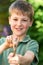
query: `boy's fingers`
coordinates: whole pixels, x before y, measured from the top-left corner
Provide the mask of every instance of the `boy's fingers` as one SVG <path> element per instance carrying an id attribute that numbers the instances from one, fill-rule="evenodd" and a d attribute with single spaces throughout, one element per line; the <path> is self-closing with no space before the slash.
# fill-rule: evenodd
<path id="1" fill-rule="evenodd" d="M 10 57 L 9 63 L 12 64 L 18 64 L 18 62 L 12 58 L 12 60 Z"/>
<path id="2" fill-rule="evenodd" d="M 7 36 L 7 38 L 6 38 L 8 42 L 12 43 L 12 39 L 11 36 Z"/>
<path id="3" fill-rule="evenodd" d="M 16 65 L 14 64 L 9 64 L 12 65 Z"/>
<path id="4" fill-rule="evenodd" d="M 14 53 L 10 53 L 9 55 L 13 57 Z"/>
<path id="5" fill-rule="evenodd" d="M 14 56 L 14 53 L 10 53 L 8 57 L 8 59 Z"/>
<path id="6" fill-rule="evenodd" d="M 13 65 L 15 64 L 11 64 L 9 65 Z"/>
<path id="7" fill-rule="evenodd" d="M 6 42 L 8 47 L 13 47 L 12 39 L 11 35 L 9 37 L 8 35 L 5 42 Z"/>

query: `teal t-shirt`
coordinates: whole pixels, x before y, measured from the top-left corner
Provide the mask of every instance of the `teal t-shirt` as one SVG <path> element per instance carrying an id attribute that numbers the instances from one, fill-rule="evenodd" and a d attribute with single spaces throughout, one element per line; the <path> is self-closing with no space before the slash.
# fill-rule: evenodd
<path id="1" fill-rule="evenodd" d="M 32 40 L 29 36 L 28 34 L 24 39 L 20 42 L 19 43 L 16 50 L 16 54 L 19 54 L 24 55 L 26 52 L 27 51 L 29 50 L 33 52 L 35 56 L 34 60 L 32 61 L 31 65 L 37 65 L 39 60 L 38 58 L 39 46 L 37 42 L 38 41 Z M 13 52 L 13 48 L 10 48 L 6 50 L 0 55 L 0 65 L 11 65 L 8 63 L 8 59 L 7 58 L 10 52 Z M 6 39 L 7 38 L 3 37 L 0 39 L 0 45 L 4 43 Z"/>

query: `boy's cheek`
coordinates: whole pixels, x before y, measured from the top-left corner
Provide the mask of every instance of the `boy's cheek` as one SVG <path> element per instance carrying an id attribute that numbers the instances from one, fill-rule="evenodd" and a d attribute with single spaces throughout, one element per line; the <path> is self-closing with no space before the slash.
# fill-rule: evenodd
<path id="1" fill-rule="evenodd" d="M 30 26 L 24 26 L 24 29 L 26 29 Z"/>

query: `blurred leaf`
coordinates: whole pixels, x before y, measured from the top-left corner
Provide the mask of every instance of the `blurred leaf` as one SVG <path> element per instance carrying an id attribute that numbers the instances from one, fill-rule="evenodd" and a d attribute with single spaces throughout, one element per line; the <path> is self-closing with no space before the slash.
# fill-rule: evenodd
<path id="1" fill-rule="evenodd" d="M 36 23 L 36 28 L 38 28 L 43 27 L 43 23 L 41 21 L 37 20 L 35 21 Z"/>
<path id="2" fill-rule="evenodd" d="M 35 16 L 35 20 L 36 19 L 42 20 L 41 19 L 43 20 L 42 18 L 43 16 L 43 10 L 39 9 L 38 9 L 37 13 L 36 11 L 34 18 Z"/>

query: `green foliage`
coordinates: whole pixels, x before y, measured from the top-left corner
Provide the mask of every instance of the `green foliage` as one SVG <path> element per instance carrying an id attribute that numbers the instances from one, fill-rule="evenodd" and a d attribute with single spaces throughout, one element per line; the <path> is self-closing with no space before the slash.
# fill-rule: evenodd
<path id="1" fill-rule="evenodd" d="M 39 43 L 40 47 L 39 58 L 40 60 L 39 65 L 43 65 L 43 0 L 28 0 L 28 3 L 29 1 L 32 5 L 34 9 L 35 14 L 34 15 L 34 22 L 32 28 L 30 30 L 31 33 L 30 34 L 28 30 L 28 32 L 31 36 L 32 38 L 36 39 Z"/>

